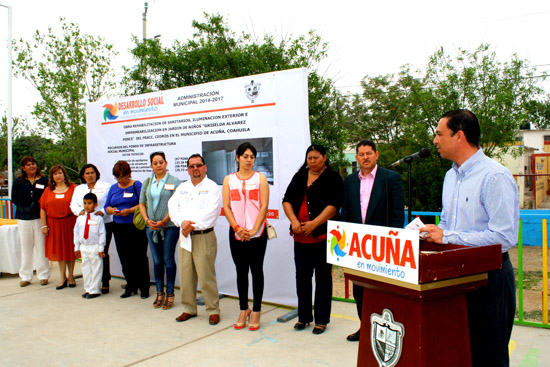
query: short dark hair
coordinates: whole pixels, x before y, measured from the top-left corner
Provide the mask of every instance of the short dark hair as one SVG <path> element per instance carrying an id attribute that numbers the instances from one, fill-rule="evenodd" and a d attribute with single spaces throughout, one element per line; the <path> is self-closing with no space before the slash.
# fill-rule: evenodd
<path id="1" fill-rule="evenodd" d="M 23 178 L 27 178 L 27 174 L 26 173 L 23 169 L 25 165 L 29 162 L 34 162 L 37 166 L 36 178 L 37 177 L 41 177 L 43 176 L 41 171 L 39 167 L 38 168 L 38 164 L 34 157 L 30 156 L 26 156 L 22 158 L 21 163 L 21 177 Z"/>
<path id="2" fill-rule="evenodd" d="M 157 157 L 157 155 L 162 157 L 165 162 L 166 160 L 165 153 L 161 151 L 156 151 L 158 152 L 154 152 L 150 154 L 150 161 L 152 164 L 152 160 L 156 155 Z"/>
<path id="3" fill-rule="evenodd" d="M 200 158 L 203 164 L 206 164 L 203 158 L 199 153 L 196 153 L 190 156 L 189 157 L 187 161 L 187 166 L 189 166 L 189 163 L 190 159 L 195 158 Z"/>
<path id="4" fill-rule="evenodd" d="M 90 200 L 95 204 L 97 204 L 97 196 L 93 193 L 88 193 L 84 195 L 83 200 Z"/>
<path id="5" fill-rule="evenodd" d="M 257 151 L 255 147 L 251 144 L 248 142 L 244 142 L 237 147 L 236 152 L 236 156 L 242 156 L 248 148 L 249 149 L 250 149 L 254 156 L 255 158 L 257 154 Z"/>
<path id="6" fill-rule="evenodd" d="M 356 146 L 356 154 L 358 154 L 358 149 L 362 146 L 369 146 L 374 150 L 372 151 L 376 152 L 376 145 L 373 141 L 365 139 L 362 139 Z"/>
<path id="7" fill-rule="evenodd" d="M 463 109 L 456 109 L 458 110 L 453 110 L 446 113 L 440 119 L 447 118 L 447 126 L 452 132 L 452 137 L 459 131 L 463 131 L 467 141 L 470 145 L 478 147 L 480 138 L 480 127 L 479 122 L 475 114 L 469 110 Z"/>
<path id="8" fill-rule="evenodd" d="M 119 178 L 127 176 L 131 176 L 131 168 L 127 161 L 122 160 L 118 160 L 120 161 L 116 162 L 113 168 L 112 173 L 115 178 Z"/>
<path id="9" fill-rule="evenodd" d="M 99 180 L 100 178 L 100 173 L 98 169 L 94 164 L 89 163 L 84 166 L 81 169 L 79 173 L 79 178 L 81 179 L 82 183 L 85 183 L 84 177 L 83 176 L 86 169 L 91 168 L 95 171 L 96 176 L 96 180 Z"/>

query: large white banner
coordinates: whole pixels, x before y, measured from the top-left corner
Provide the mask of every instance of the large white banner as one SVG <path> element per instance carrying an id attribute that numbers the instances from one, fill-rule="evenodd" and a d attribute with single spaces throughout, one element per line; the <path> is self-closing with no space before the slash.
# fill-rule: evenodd
<path id="1" fill-rule="evenodd" d="M 151 173 L 149 155 L 157 151 L 165 152 L 170 173 L 183 181 L 189 179 L 186 165 L 187 157 L 195 153 L 201 153 L 207 164 L 207 175 L 221 186 L 226 175 L 236 171 L 235 152 L 238 145 L 246 141 L 254 145 L 258 151 L 254 169 L 266 175 L 270 185 L 269 220 L 277 229 L 278 239 L 269 241 L 264 264 L 265 280 L 264 301 L 296 306 L 295 271 L 293 256 L 293 241 L 289 234 L 289 223 L 282 209 L 282 198 L 290 180 L 304 161 L 305 151 L 310 143 L 308 112 L 307 69 L 294 69 L 234 79 L 93 103 L 87 106 L 87 133 L 88 161 L 96 165 L 100 171 L 102 180 L 113 183 L 112 168 L 118 160 L 125 160 L 132 166 L 132 177 L 143 182 Z M 236 275 L 229 248 L 227 219 L 220 215 L 215 229 L 218 240 L 218 252 L 216 264 L 219 292 L 237 296 Z M 110 263 L 113 274 L 122 275 L 115 249 L 109 253 L 116 258 Z M 251 287 L 248 296 L 252 298 Z"/>

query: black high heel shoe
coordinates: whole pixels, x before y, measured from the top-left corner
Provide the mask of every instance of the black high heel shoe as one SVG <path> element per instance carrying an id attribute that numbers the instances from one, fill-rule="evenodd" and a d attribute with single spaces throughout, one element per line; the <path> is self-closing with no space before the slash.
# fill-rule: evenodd
<path id="1" fill-rule="evenodd" d="M 67 284 L 67 280 L 66 279 L 62 285 L 60 285 L 56 286 L 56 290 L 60 290 L 66 288 L 68 283 Z"/>
<path id="2" fill-rule="evenodd" d="M 294 329 L 300 331 L 300 330 L 304 330 L 310 323 L 297 322 L 294 326 Z"/>
<path id="3" fill-rule="evenodd" d="M 135 291 L 124 290 L 126 291 L 121 295 L 120 294 L 120 298 L 126 298 L 130 297 L 135 294 L 136 296 L 137 294 L 137 290 Z"/>

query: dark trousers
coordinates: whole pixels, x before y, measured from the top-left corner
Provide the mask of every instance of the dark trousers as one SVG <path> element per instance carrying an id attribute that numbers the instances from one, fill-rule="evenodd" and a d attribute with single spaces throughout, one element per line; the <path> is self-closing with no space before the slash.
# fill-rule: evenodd
<path id="1" fill-rule="evenodd" d="M 357 285 L 353 282 L 353 296 L 356 302 L 356 306 L 358 315 L 360 320 L 361 320 L 362 314 L 363 298 L 363 294 L 364 288 L 361 286 Z"/>
<path id="2" fill-rule="evenodd" d="M 296 269 L 296 284 L 298 300 L 298 321 L 305 323 L 313 322 L 312 307 L 312 278 L 315 273 L 315 288 L 314 305 L 315 323 L 325 325 L 329 323 L 330 319 L 332 296 L 332 265 L 326 262 L 326 247 L 325 240 L 317 243 L 309 244 L 294 242 L 294 257 Z"/>
<path id="3" fill-rule="evenodd" d="M 179 227 L 172 226 L 163 229 L 164 237 L 163 239 L 158 232 L 158 242 L 155 242 L 153 238 L 153 231 L 148 227 L 146 227 L 146 233 L 153 258 L 156 289 L 157 292 L 164 292 L 164 284 L 165 270 L 166 272 L 166 293 L 173 294 L 174 292 L 175 279 L 177 271 L 177 267 L 175 259 L 175 251 L 179 236 Z"/>
<path id="4" fill-rule="evenodd" d="M 106 244 L 104 249 L 105 257 L 101 260 L 103 260 L 102 282 L 106 287 L 111 279 L 110 268 L 110 263 L 109 248 L 113 233 L 113 222 L 105 223 Z"/>
<path id="5" fill-rule="evenodd" d="M 254 238 L 249 241 L 240 241 L 235 238 L 233 229 L 230 227 L 229 235 L 230 249 L 233 260 L 236 267 L 237 279 L 237 288 L 239 296 L 239 300 L 240 310 L 248 310 L 248 291 L 249 283 L 248 274 L 250 270 L 252 277 L 253 303 L 253 311 L 257 312 L 261 311 L 261 305 L 263 296 L 264 282 L 263 264 L 266 250 L 267 240 L 267 229 L 265 229 L 260 237 Z"/>
<path id="6" fill-rule="evenodd" d="M 502 269 L 488 272 L 488 285 L 466 295 L 467 302 L 472 360 L 472 367 L 509 366 L 509 355 L 508 346 L 512 331 L 516 307 L 516 296 L 515 279 L 512 266 L 507 253 L 503 255 Z"/>
<path id="7" fill-rule="evenodd" d="M 144 231 L 139 230 L 131 223 L 128 224 L 114 223 L 113 229 L 113 233 L 115 240 L 117 252 L 121 263 L 123 274 L 127 282 L 126 291 L 130 292 L 134 292 L 138 290 L 147 294 L 149 291 L 150 278 L 147 254 L 147 238 Z"/>

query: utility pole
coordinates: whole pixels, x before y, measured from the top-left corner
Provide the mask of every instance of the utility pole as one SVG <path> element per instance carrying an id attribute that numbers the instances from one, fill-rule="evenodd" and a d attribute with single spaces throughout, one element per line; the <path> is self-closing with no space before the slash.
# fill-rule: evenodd
<path id="1" fill-rule="evenodd" d="M 144 4 L 144 9 L 143 16 L 142 21 L 143 19 L 143 42 L 145 42 L 146 38 L 146 17 L 148 8 L 148 4 L 146 1 Z"/>
<path id="2" fill-rule="evenodd" d="M 13 173 L 12 150 L 12 136 L 13 132 L 12 107 L 12 7 L 6 5 L 0 4 L 0 7 L 4 7 L 8 9 L 8 70 L 7 91 L 8 89 L 7 103 L 8 101 L 7 110 L 7 129 L 8 127 L 7 136 L 7 145 L 8 153 L 7 151 L 8 161 L 8 194 L 11 199 L 11 193 L 13 182 Z"/>

